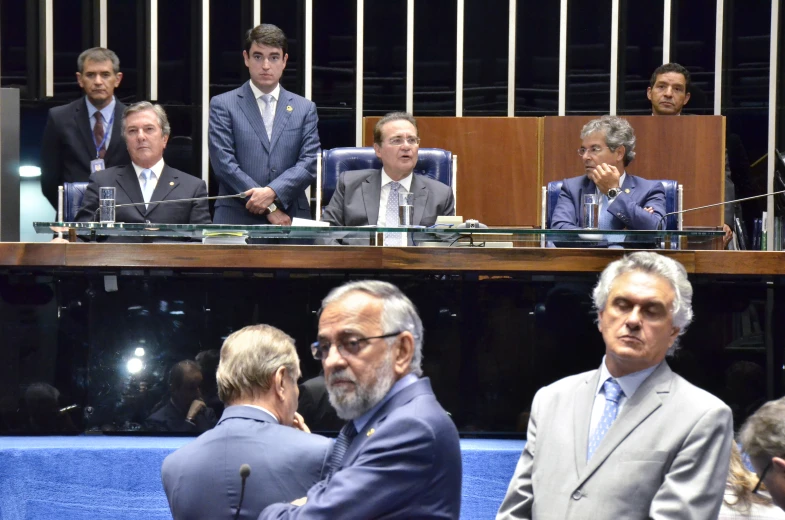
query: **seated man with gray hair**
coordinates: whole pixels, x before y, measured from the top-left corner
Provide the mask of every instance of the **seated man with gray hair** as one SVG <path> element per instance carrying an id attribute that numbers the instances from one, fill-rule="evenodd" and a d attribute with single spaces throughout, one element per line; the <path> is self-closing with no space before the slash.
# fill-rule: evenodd
<path id="1" fill-rule="evenodd" d="M 753 492 L 757 493 L 764 484 L 776 505 L 785 510 L 785 397 L 765 404 L 747 419 L 740 433 L 740 440 L 746 453 L 749 457 L 759 477 L 758 483 Z"/>
<path id="2" fill-rule="evenodd" d="M 676 348 L 678 340 L 692 320 L 692 290 L 685 268 L 675 260 L 650 252 L 636 252 L 606 266 L 592 295 L 598 315 L 598 327 L 607 348 L 599 369 L 562 379 L 538 391 L 532 403 L 526 444 L 496 519 L 582 520 L 587 519 L 716 519 L 723 499 L 733 433 L 731 409 L 717 398 L 672 372 L 664 358 Z"/>
<path id="3" fill-rule="evenodd" d="M 625 169 L 635 157 L 636 136 L 633 129 L 626 119 L 613 116 L 605 116 L 586 123 L 581 132 L 582 145 L 578 150 L 585 170 L 585 175 L 564 180 L 551 220 L 551 229 L 579 229 L 583 227 L 582 223 L 583 195 L 596 193 L 599 203 L 599 229 L 653 230 L 657 228 L 666 212 L 664 188 L 660 182 L 647 180 L 628 173 Z"/>
<path id="4" fill-rule="evenodd" d="M 276 328 L 266 325 L 252 325 L 235 332 L 226 339 L 222 347 L 216 377 L 219 396 L 226 406 L 218 425 L 167 457 L 162 465 L 162 480 L 174 519 L 207 518 L 239 518 L 255 520 L 263 508 L 272 503 L 292 500 L 304 495 L 307 490 L 320 479 L 330 440 L 310 433 L 296 411 L 298 400 L 299 361 L 292 338 Z"/>
<path id="5" fill-rule="evenodd" d="M 159 105 L 144 101 L 127 107 L 124 112 L 122 122 L 122 132 L 131 160 L 131 164 L 100 170 L 91 174 L 82 205 L 74 219 L 78 222 L 97 220 L 95 213 L 99 207 L 99 187 L 115 187 L 116 205 L 134 204 L 116 208 L 115 222 L 128 223 L 195 224 L 211 224 L 206 186 L 203 180 L 166 165 L 162 158 L 171 130 L 165 110 Z M 154 202 L 201 198 L 200 200 L 158 204 Z"/>

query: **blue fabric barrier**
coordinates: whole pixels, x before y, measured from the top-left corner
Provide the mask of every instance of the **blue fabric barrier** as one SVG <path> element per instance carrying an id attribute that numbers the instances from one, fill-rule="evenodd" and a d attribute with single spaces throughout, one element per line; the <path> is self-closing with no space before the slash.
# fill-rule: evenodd
<path id="1" fill-rule="evenodd" d="M 4 520 L 79 520 L 83 519 L 154 520 L 171 518 L 160 478 L 160 468 L 164 458 L 170 453 L 188 442 L 192 438 L 80 436 L 76 437 L 0 437 L 0 517 Z M 486 440 L 469 439 L 461 441 L 463 464 L 463 483 L 462 518 L 475 520 L 493 518 L 501 502 L 524 445 L 521 440 Z"/>

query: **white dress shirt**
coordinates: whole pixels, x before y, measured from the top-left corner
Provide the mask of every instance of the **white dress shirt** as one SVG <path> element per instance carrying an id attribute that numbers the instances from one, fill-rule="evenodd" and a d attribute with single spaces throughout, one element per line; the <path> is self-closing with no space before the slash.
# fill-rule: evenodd
<path id="1" fill-rule="evenodd" d="M 390 191 L 391 190 L 390 183 L 394 181 L 388 176 L 382 167 L 381 176 L 381 186 L 378 217 L 376 223 L 377 227 L 382 227 L 386 226 L 386 209 Z M 411 190 L 411 185 L 413 176 L 413 172 L 406 177 L 397 182 L 402 186 L 398 189 L 399 193 L 409 193 Z M 396 206 L 398 205 L 396 201 Z"/>
<path id="2" fill-rule="evenodd" d="M 261 98 L 264 94 L 261 90 L 256 87 L 251 80 L 250 85 L 251 89 L 254 95 L 262 117 L 264 112 L 265 104 Z M 280 84 L 277 84 L 275 88 L 270 93 L 271 97 L 270 102 L 272 110 L 273 115 L 275 115 L 277 107 L 277 102 L 280 96 Z"/>
<path id="3" fill-rule="evenodd" d="M 271 412 L 265 408 L 256 405 L 245 404 L 240 406 L 245 406 L 249 407 L 254 408 L 263 412 L 270 416 L 275 423 L 279 425 L 279 422 L 275 415 Z"/>

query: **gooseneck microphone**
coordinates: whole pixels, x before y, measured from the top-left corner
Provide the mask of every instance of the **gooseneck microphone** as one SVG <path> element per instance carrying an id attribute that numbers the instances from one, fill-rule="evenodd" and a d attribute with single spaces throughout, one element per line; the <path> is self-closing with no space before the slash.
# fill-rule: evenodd
<path id="1" fill-rule="evenodd" d="M 244 498 L 244 492 L 246 480 L 251 473 L 251 467 L 247 464 L 242 464 L 240 467 L 239 472 L 242 479 L 241 492 L 237 509 L 234 520 L 238 520 L 241 508 L 242 503 Z"/>
<path id="2" fill-rule="evenodd" d="M 215 200 L 233 198 L 245 198 L 245 192 L 233 195 L 213 196 L 192 198 L 178 199 L 164 200 L 144 202 L 132 203 L 116 204 L 115 207 L 125 207 L 145 205 L 170 203 L 187 202 L 206 200 Z"/>
<path id="3" fill-rule="evenodd" d="M 673 215 L 677 215 L 698 210 L 719 206 L 723 206 L 729 204 L 733 204 L 746 201 L 775 195 L 785 193 L 785 189 L 780 191 L 772 192 L 754 196 L 722 202 L 682 210 L 673 212 L 670 212 L 663 215 L 657 225 L 656 230 L 662 230 L 662 225 L 666 218 Z"/>

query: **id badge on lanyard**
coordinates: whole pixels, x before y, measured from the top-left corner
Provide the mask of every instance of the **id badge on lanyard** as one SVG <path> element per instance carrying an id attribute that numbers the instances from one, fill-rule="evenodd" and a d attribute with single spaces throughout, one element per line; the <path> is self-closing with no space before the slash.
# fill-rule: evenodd
<path id="1" fill-rule="evenodd" d="M 104 146 L 110 134 L 114 117 L 114 111 L 111 117 L 107 123 L 103 138 L 100 144 L 95 141 L 95 137 L 94 133 L 92 137 L 95 147 L 96 145 L 96 158 L 90 162 L 90 172 L 94 173 L 105 169 L 105 164 L 104 159 L 100 158 L 100 151 Z"/>

